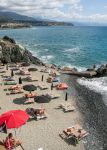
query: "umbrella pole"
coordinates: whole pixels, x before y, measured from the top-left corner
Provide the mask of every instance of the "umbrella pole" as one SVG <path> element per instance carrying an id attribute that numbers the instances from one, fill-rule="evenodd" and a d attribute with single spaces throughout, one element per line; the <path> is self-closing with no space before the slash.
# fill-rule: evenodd
<path id="1" fill-rule="evenodd" d="M 16 130 L 14 128 L 15 136 L 15 140 L 16 138 Z M 15 150 L 16 150 L 16 146 L 15 145 Z"/>

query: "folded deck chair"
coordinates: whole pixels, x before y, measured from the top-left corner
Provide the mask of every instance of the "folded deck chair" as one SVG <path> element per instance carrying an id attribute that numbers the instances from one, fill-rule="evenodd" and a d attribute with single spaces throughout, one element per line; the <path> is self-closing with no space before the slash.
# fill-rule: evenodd
<path id="1" fill-rule="evenodd" d="M 66 104 L 60 104 L 59 107 L 63 109 L 64 112 L 70 112 L 75 110 L 75 107 L 68 103 Z"/>
<path id="2" fill-rule="evenodd" d="M 37 86 L 41 89 L 39 90 L 44 90 L 48 89 L 48 86 L 44 84 L 40 84 Z"/>

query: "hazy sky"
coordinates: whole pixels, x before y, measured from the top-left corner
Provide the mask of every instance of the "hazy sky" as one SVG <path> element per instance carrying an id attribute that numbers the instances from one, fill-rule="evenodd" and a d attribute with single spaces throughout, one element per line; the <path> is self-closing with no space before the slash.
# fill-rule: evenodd
<path id="1" fill-rule="evenodd" d="M 58 20 L 71 21 L 82 21 L 101 22 L 107 22 L 107 0 L 0 0 L 0 10 L 5 11 L 13 11 L 21 14 L 30 16 L 34 17 L 38 17 L 48 19 Z"/>

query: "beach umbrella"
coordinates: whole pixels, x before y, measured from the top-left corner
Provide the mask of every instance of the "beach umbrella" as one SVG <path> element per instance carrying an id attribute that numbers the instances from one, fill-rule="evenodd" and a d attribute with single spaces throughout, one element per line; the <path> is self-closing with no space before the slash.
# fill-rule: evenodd
<path id="1" fill-rule="evenodd" d="M 30 68 L 28 69 L 29 73 L 31 71 L 37 71 L 39 69 L 35 68 Z"/>
<path id="2" fill-rule="evenodd" d="M 0 125 L 4 123 L 5 121 L 7 129 L 18 128 L 25 124 L 29 118 L 29 116 L 25 111 L 19 110 L 12 110 L 10 111 L 9 111 L 5 113 L 0 116 Z"/>
<path id="3" fill-rule="evenodd" d="M 37 90 L 37 87 L 34 85 L 24 85 L 23 88 L 25 91 L 29 91 L 29 92 Z"/>
<path id="4" fill-rule="evenodd" d="M 48 95 L 40 95 L 42 96 L 37 96 L 34 98 L 37 103 L 49 103 L 51 101 L 51 97 Z"/>
<path id="5" fill-rule="evenodd" d="M 22 84 L 22 80 L 20 76 L 19 79 L 19 84 Z"/>

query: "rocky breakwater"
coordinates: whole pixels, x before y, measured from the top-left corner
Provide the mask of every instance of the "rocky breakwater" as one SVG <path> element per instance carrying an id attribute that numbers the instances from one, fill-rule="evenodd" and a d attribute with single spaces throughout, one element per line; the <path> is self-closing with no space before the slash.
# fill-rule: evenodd
<path id="1" fill-rule="evenodd" d="M 32 55 L 32 53 L 27 50 L 27 49 L 22 46 L 18 44 L 17 44 L 15 40 L 7 36 L 4 36 L 4 37 L 0 39 L 0 61 L 3 62 L 7 63 L 16 62 L 14 63 L 19 62 L 23 62 L 32 63 L 38 65 L 44 65 L 43 62 L 36 57 Z"/>
<path id="2" fill-rule="evenodd" d="M 71 68 L 65 67 L 61 69 L 61 72 L 65 74 L 74 75 L 80 77 L 94 78 L 95 77 L 103 77 L 107 76 L 107 64 L 104 64 L 96 68 L 95 64 L 91 69 L 88 69 L 84 71 L 79 72 L 76 68 Z"/>

